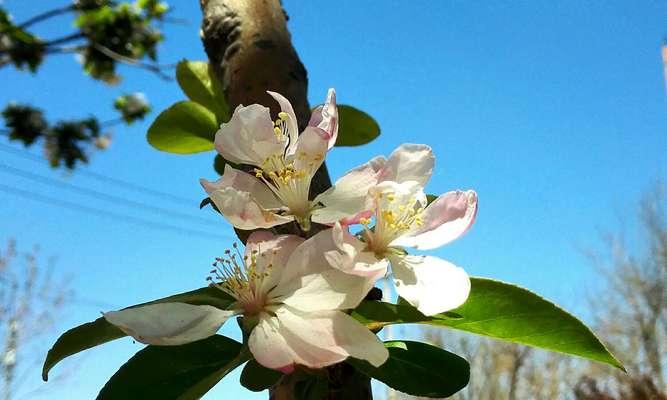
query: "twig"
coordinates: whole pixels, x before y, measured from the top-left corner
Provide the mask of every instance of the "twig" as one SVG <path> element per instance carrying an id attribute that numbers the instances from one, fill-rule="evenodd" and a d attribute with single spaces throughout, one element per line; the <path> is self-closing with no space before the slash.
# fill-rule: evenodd
<path id="1" fill-rule="evenodd" d="M 75 40 L 84 38 L 87 36 L 82 32 L 76 32 L 69 35 L 49 41 L 45 42 L 44 45 L 48 47 L 65 43 Z"/>
<path id="2" fill-rule="evenodd" d="M 93 43 L 93 46 L 100 52 L 116 61 L 141 68 L 152 72 L 162 79 L 168 81 L 173 81 L 172 77 L 163 72 L 163 69 L 172 69 L 176 67 L 176 64 L 163 65 L 147 63 L 141 61 L 133 58 L 124 56 L 98 43 Z"/>
<path id="3" fill-rule="evenodd" d="M 18 25 L 19 28 L 23 29 L 33 24 L 50 18 L 56 16 L 70 12 L 75 10 L 75 6 L 72 4 L 67 6 L 54 9 L 37 15 Z"/>

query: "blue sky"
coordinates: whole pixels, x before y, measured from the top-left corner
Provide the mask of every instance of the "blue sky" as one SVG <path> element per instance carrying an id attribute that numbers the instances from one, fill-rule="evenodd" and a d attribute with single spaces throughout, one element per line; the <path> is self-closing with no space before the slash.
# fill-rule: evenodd
<path id="1" fill-rule="evenodd" d="M 597 2 L 382 2 L 301 2 L 285 0 L 294 44 L 309 73 L 309 96 L 313 104 L 323 101 L 327 87 L 336 87 L 340 103 L 351 104 L 372 114 L 383 128 L 380 139 L 362 148 L 340 148 L 330 153 L 327 162 L 334 177 L 378 154 L 387 154 L 402 142 L 431 144 L 437 157 L 436 171 L 427 191 L 433 193 L 472 188 L 479 193 L 480 208 L 476 225 L 463 239 L 433 253 L 464 267 L 472 275 L 493 277 L 528 287 L 586 318 L 586 294 L 597 287 L 598 278 L 579 250 L 597 245 L 600 228 L 614 228 L 620 219 L 633 219 L 639 197 L 656 179 L 667 176 L 667 108 L 660 50 L 666 31 L 667 2 L 650 1 L 638 4 L 621 1 Z M 59 322 L 58 331 L 96 318 L 102 310 L 113 309 L 202 286 L 211 260 L 233 241 L 233 233 L 223 220 L 196 206 L 203 196 L 198 177 L 216 178 L 211 166 L 212 153 L 183 157 L 159 152 L 148 146 L 144 134 L 154 115 L 128 128 L 115 128 L 112 148 L 94 155 L 90 166 L 84 169 L 192 199 L 188 207 L 100 183 L 76 172 L 50 171 L 46 166 L 2 152 L 3 163 L 67 182 L 211 219 L 207 225 L 126 208 L 32 182 L 0 171 L 0 183 L 92 206 L 103 212 L 119 212 L 230 237 L 200 237 L 138 227 L 118 220 L 87 215 L 0 193 L 0 241 L 14 236 L 23 249 L 39 243 L 43 255 L 56 255 L 60 273 L 77 293 L 77 299 Z M 123 67 L 123 84 L 111 88 L 85 77 L 72 56 L 53 56 L 35 76 L 8 68 L 0 69 L 0 105 L 12 100 L 43 106 L 49 119 L 82 117 L 92 112 L 103 120 L 116 118 L 111 108 L 112 98 L 127 91 L 144 91 L 158 111 L 183 98 L 175 82 L 164 82 L 147 72 Z M 42 398 L 92 399 L 111 374 L 141 347 L 124 338 L 63 362 L 55 371 L 73 369 L 66 382 L 42 394 Z M 200 11 L 195 0 L 174 2 L 174 15 L 189 20 L 189 25 L 166 25 L 167 40 L 161 47 L 161 62 L 169 63 L 184 59 L 206 59 L 198 37 Z M 64 4 L 57 1 L 30 2 L 11 0 L 3 2 L 19 22 L 38 11 Z M 48 38 L 62 35 L 65 18 L 39 25 L 37 32 Z M 212 393 L 238 393 L 236 376 L 227 377 Z M 26 388 L 42 387 L 36 367 Z M 237 335 L 232 324 L 222 332 Z M 267 398 L 243 392 L 243 398 Z"/>

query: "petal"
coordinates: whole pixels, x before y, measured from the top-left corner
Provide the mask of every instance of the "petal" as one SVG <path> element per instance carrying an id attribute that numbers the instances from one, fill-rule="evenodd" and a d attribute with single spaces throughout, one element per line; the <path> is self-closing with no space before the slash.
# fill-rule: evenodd
<path id="1" fill-rule="evenodd" d="M 319 195 L 314 199 L 313 204 L 321 203 L 324 207 L 314 210 L 312 214 L 313 221 L 324 224 L 329 224 L 346 219 L 350 222 L 359 222 L 357 216 L 373 208 L 373 203 L 368 201 L 367 194 L 369 189 L 378 183 L 379 172 L 378 167 L 378 163 L 379 157 L 368 162 L 353 169 L 337 180 L 333 186 Z"/>
<path id="2" fill-rule="evenodd" d="M 473 190 L 467 191 L 454 191 L 443 194 L 426 207 L 422 215 L 423 225 L 408 234 L 398 238 L 390 244 L 393 246 L 399 246 L 412 247 L 420 249 L 433 249 L 449 243 L 466 233 L 475 220 L 478 207 L 477 195 Z"/>
<path id="3" fill-rule="evenodd" d="M 227 187 L 220 190 L 216 190 L 211 193 L 210 197 L 225 218 L 235 227 L 240 229 L 249 230 L 264 228 L 269 228 L 292 221 L 294 217 L 290 215 L 284 216 L 274 213 L 260 206 L 250 193 L 239 191 L 231 187 Z"/>
<path id="4" fill-rule="evenodd" d="M 137 340 L 142 343 L 154 345 L 179 345 L 192 342 L 206 338 L 215 334 L 222 325 L 230 316 L 234 315 L 236 311 L 226 311 L 207 305 L 193 305 L 182 303 L 159 303 L 144 306 L 129 308 L 118 311 L 114 311 L 102 314 L 106 320 Z"/>
<path id="5" fill-rule="evenodd" d="M 217 181 L 213 183 L 203 179 L 199 179 L 201 184 L 209 195 L 214 191 L 228 187 L 232 187 L 241 192 L 248 192 L 259 205 L 263 208 L 279 208 L 284 206 L 274 194 L 266 185 L 254 176 L 245 172 L 234 168 L 227 164 L 222 177 Z"/>
<path id="6" fill-rule="evenodd" d="M 306 312 L 325 310 L 339 310 L 355 308 L 365 297 L 372 286 L 368 279 L 332 269 L 319 273 L 303 276 L 291 282 L 282 282 L 269 294 L 274 302 L 280 302 Z"/>
<path id="7" fill-rule="evenodd" d="M 312 114 L 309 122 L 309 126 L 318 128 L 321 132 L 321 135 L 327 139 L 328 145 L 328 149 L 330 149 L 335 145 L 338 133 L 338 112 L 336 104 L 336 94 L 334 89 L 330 88 L 327 94 L 327 98 L 324 105 L 316 107 Z"/>
<path id="8" fill-rule="evenodd" d="M 274 154 L 282 154 L 284 149 L 284 142 L 278 139 L 274 132 L 274 124 L 270 117 L 269 108 L 256 104 L 248 106 L 237 106 L 229 122 L 222 124 L 215 137 L 215 148 L 226 160 L 237 163 L 259 166 L 270 156 Z"/>
<path id="9" fill-rule="evenodd" d="M 258 324 L 252 331 L 249 337 L 248 346 L 256 361 L 265 367 L 278 370 L 293 370 L 293 366 L 299 361 L 301 361 L 287 343 L 279 330 L 280 326 L 277 318 L 268 316 L 268 314 L 262 313 Z"/>
<path id="10" fill-rule="evenodd" d="M 327 140 L 321 136 L 315 128 L 311 127 L 307 127 L 297 140 L 297 144 L 295 153 L 290 159 L 294 161 L 294 168 L 298 171 L 304 171 L 310 180 L 320 166 L 324 161 L 327 150 Z"/>
<path id="11" fill-rule="evenodd" d="M 392 272 L 397 293 L 424 314 L 428 316 L 444 312 L 455 308 L 463 304 L 467 298 L 470 291 L 470 279 L 463 269 L 437 257 L 404 255 L 391 257 Z"/>
<path id="12" fill-rule="evenodd" d="M 350 356 L 366 360 L 377 367 L 382 364 L 388 359 L 388 351 L 376 336 L 365 327 L 348 315 L 339 311 L 329 311 L 314 313 L 305 313 L 294 310 L 288 307 L 284 307 L 275 312 L 281 326 L 280 330 L 287 344 L 298 357 L 297 363 L 313 368 L 320 368 L 340 362 Z"/>
<path id="13" fill-rule="evenodd" d="M 393 151 L 383 168 L 381 179 L 393 181 L 401 183 L 408 181 L 416 181 L 420 183 L 422 187 L 426 185 L 431 176 L 435 160 L 432 150 L 429 146 L 420 144 L 403 144 Z"/>
<path id="14" fill-rule="evenodd" d="M 328 263 L 333 267 L 347 273 L 368 278 L 372 278 L 370 284 L 386 274 L 388 263 L 387 259 L 378 259 L 374 253 L 369 251 L 364 251 L 367 245 L 352 235 L 337 222 L 331 230 L 333 241 L 336 248 L 332 250 L 324 251 L 324 256 Z"/>
<path id="15" fill-rule="evenodd" d="M 256 273 L 261 274 L 267 272 L 266 276 L 262 279 L 262 286 L 260 290 L 265 293 L 277 285 L 286 267 L 287 260 L 295 249 L 305 240 L 297 235 L 275 235 L 268 231 L 254 231 L 248 238 L 246 245 L 244 258 L 247 260 L 254 258 Z"/>
<path id="16" fill-rule="evenodd" d="M 296 151 L 297 138 L 299 134 L 297 119 L 291 104 L 286 98 L 277 92 L 267 91 L 267 93 L 273 97 L 279 104 L 281 108 L 281 111 L 287 114 L 287 118 L 285 122 L 287 130 L 287 134 L 289 141 L 287 148 L 285 150 L 285 154 L 290 155 Z"/>

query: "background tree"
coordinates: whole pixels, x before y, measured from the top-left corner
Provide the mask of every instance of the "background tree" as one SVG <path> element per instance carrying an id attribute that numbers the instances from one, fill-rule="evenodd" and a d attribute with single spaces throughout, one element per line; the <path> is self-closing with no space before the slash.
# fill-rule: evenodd
<path id="1" fill-rule="evenodd" d="M 10 240 L 0 252 L 0 395 L 3 400 L 15 399 L 19 389 L 25 389 L 26 379 L 25 373 L 41 363 L 44 347 L 43 337 L 52 330 L 61 312 L 73 295 L 65 282 L 54 278 L 54 266 L 52 260 L 44 265 L 36 248 L 24 253 L 18 252 L 14 241 Z"/>
<path id="2" fill-rule="evenodd" d="M 117 71 L 118 64 L 125 64 L 148 70 L 165 79 L 170 79 L 163 69 L 169 67 L 157 64 L 157 46 L 164 37 L 156 24 L 164 22 L 168 7 L 165 2 L 154 0 L 138 0 L 132 3 L 107 0 L 75 0 L 70 4 L 41 13 L 21 22 L 14 22 L 8 10 L 0 7 L 0 69 L 12 67 L 36 74 L 46 58 L 66 54 L 74 54 L 79 58 L 84 72 L 92 78 L 111 85 L 119 82 L 121 78 Z M 140 93 L 122 95 L 114 101 L 113 106 L 120 114 L 119 118 L 111 121 L 99 121 L 94 115 L 80 119 L 48 122 L 43 109 L 27 104 L 8 104 L 2 112 L 6 127 L 2 132 L 11 140 L 21 142 L 26 148 L 42 142 L 47 159 L 54 168 L 62 165 L 71 170 L 80 162 L 87 163 L 91 150 L 107 148 L 111 135 L 105 130 L 120 123 L 130 123 L 145 116 L 150 110 L 149 101 Z M 73 22 L 62 26 L 74 26 L 75 30 L 53 38 L 42 38 L 30 31 L 41 22 L 64 16 L 73 18 Z"/>

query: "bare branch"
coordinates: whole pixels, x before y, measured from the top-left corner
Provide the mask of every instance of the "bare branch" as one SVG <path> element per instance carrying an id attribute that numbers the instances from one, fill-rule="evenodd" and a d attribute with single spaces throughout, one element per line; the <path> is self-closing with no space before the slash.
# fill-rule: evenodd
<path id="1" fill-rule="evenodd" d="M 68 13 L 75 10 L 74 4 L 50 10 L 39 14 L 18 25 L 19 28 L 24 29 L 34 24 L 53 17 L 64 14 Z"/>
<path id="2" fill-rule="evenodd" d="M 97 43 L 93 43 L 93 46 L 100 52 L 118 62 L 144 69 L 154 73 L 163 80 L 168 81 L 173 81 L 172 77 L 164 72 L 165 69 L 174 69 L 177 64 L 169 64 L 163 65 L 143 62 L 133 58 L 124 56 L 104 46 Z"/>

